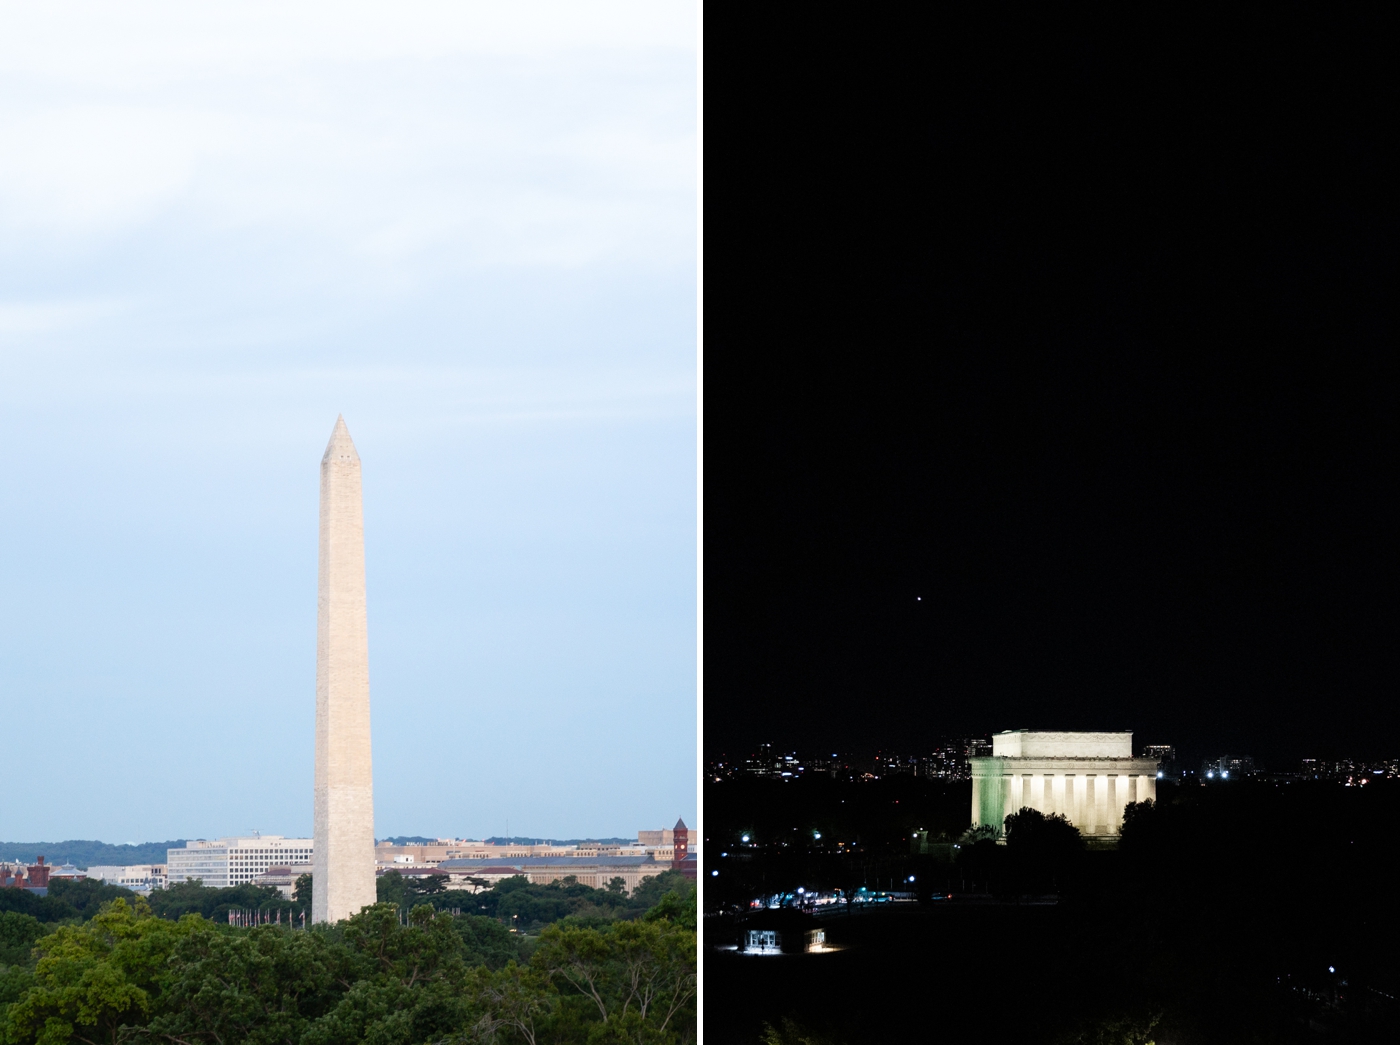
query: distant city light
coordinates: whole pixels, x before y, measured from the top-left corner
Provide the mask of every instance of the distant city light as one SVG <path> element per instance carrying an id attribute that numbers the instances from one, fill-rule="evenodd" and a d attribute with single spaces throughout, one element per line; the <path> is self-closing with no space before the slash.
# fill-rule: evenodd
<path id="1" fill-rule="evenodd" d="M 720 857 L 727 857 L 727 852 L 722 851 L 720 855 L 722 856 Z"/>
<path id="2" fill-rule="evenodd" d="M 711 871 L 711 876 L 718 876 L 719 872 L 717 869 Z"/>
<path id="3" fill-rule="evenodd" d="M 1158 771 L 1156 775 L 1158 779 L 1162 779 L 1164 777 L 1164 773 L 1162 771 Z"/>
<path id="4" fill-rule="evenodd" d="M 915 880 L 915 876 L 911 874 L 908 878 L 909 883 L 910 882 L 914 882 Z"/>
<path id="5" fill-rule="evenodd" d="M 814 832 L 814 838 L 818 840 L 821 839 L 822 836 L 820 832 Z"/>
<path id="6" fill-rule="evenodd" d="M 1329 973 L 1335 973 L 1335 967 L 1329 965 L 1328 969 Z"/>
<path id="7" fill-rule="evenodd" d="M 746 843 L 750 841 L 750 835 L 744 834 L 741 838 L 742 842 Z"/>
<path id="8" fill-rule="evenodd" d="M 1228 771 L 1222 771 L 1221 775 L 1223 779 L 1224 778 L 1228 778 Z"/>
<path id="9" fill-rule="evenodd" d="M 796 890 L 798 894 L 804 894 L 806 890 L 802 887 L 798 887 L 797 890 Z"/>
<path id="10" fill-rule="evenodd" d="M 1214 774 L 1213 771 L 1208 771 L 1207 776 L 1209 778 L 1213 778 Z"/>

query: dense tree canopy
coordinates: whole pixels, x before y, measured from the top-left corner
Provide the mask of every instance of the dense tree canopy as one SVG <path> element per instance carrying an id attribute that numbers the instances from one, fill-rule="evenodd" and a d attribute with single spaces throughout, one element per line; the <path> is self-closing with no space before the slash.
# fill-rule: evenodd
<path id="1" fill-rule="evenodd" d="M 71 915 L 56 924 L 16 910 L 0 914 L 0 1042 L 9 1045 L 143 1041 L 263 1045 L 399 1045 L 434 1042 L 677 1043 L 695 1041 L 696 936 L 695 889 L 674 872 L 627 897 L 566 882 L 537 887 L 515 878 L 478 894 L 425 891 L 439 906 L 420 902 L 405 916 L 397 903 L 379 903 L 342 923 L 303 930 L 270 923 L 244 929 L 226 923 L 229 906 L 271 904 L 267 889 L 207 889 L 194 883 L 155 893 L 152 899 L 118 897 L 91 911 L 97 892 L 90 889 L 64 901 Z M 541 929 L 536 936 L 513 930 L 521 921 Z"/>

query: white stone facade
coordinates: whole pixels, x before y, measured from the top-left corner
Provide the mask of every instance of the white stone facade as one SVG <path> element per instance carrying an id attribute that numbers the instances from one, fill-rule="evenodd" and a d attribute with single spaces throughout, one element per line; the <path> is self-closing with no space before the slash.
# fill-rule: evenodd
<path id="1" fill-rule="evenodd" d="M 312 859 L 313 839 L 271 836 L 228 837 L 210 841 L 200 840 L 187 842 L 184 848 L 167 850 L 166 876 L 170 885 L 199 878 L 205 886 L 220 888 L 251 882 L 271 866 L 307 862 Z"/>
<path id="2" fill-rule="evenodd" d="M 285 899 L 294 900 L 297 879 L 303 874 L 312 872 L 312 865 L 308 862 L 296 864 L 272 866 L 253 880 L 255 886 L 277 888 Z"/>
<path id="3" fill-rule="evenodd" d="M 381 872 L 393 868 L 399 869 L 437 866 L 446 860 L 503 860 L 548 857 L 577 858 L 624 856 L 642 857 L 650 855 L 656 860 L 670 864 L 674 857 L 672 831 L 667 829 L 665 845 L 623 844 L 575 844 L 499 845 L 471 840 L 442 840 L 428 844 L 396 845 L 381 841 L 375 848 L 376 869 Z M 699 848 L 691 843 L 687 851 L 693 855 Z M 658 832 L 641 832 L 642 836 L 662 834 Z"/>
<path id="4" fill-rule="evenodd" d="M 376 902 L 367 628 L 361 474 L 361 462 L 342 417 L 338 419 L 321 463 L 314 806 L 313 921 L 335 923 Z"/>
<path id="5" fill-rule="evenodd" d="M 166 865 L 97 865 L 86 868 L 86 877 L 101 880 L 104 884 L 115 885 L 130 889 L 140 894 L 148 894 L 154 889 L 164 888 L 167 880 Z"/>
<path id="6" fill-rule="evenodd" d="M 1000 835 L 1006 816 L 1028 806 L 1048 815 L 1062 814 L 1087 837 L 1116 838 L 1120 829 L 1126 804 L 1156 798 L 1157 760 L 1132 757 L 1132 732 L 1069 733 L 1020 730 L 994 735 L 992 757 L 970 759 L 973 783 L 972 824 L 994 826 Z"/>
<path id="7" fill-rule="evenodd" d="M 605 888 L 615 878 L 622 878 L 626 892 L 631 893 L 643 881 L 671 869 L 670 863 L 662 863 L 648 856 L 622 857 L 529 857 L 506 861 L 480 861 L 469 859 L 455 859 L 443 862 L 437 869 L 449 876 L 448 888 L 476 890 L 470 882 L 472 878 L 483 879 L 491 886 L 508 877 L 524 876 L 533 884 L 548 884 L 571 876 L 580 884 L 595 888 Z"/>

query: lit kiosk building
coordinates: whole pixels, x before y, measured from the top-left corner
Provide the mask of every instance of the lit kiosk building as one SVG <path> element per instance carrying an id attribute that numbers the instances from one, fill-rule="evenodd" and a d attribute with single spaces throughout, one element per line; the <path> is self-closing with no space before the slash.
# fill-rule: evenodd
<path id="1" fill-rule="evenodd" d="M 1051 732 L 1016 730 L 993 735 L 991 757 L 971 757 L 973 826 L 990 825 L 1001 835 L 1005 817 L 1026 806 L 1050 815 L 1062 814 L 1087 838 L 1117 838 L 1127 803 L 1156 798 L 1157 759 L 1132 757 L 1132 731 L 1104 732 Z"/>

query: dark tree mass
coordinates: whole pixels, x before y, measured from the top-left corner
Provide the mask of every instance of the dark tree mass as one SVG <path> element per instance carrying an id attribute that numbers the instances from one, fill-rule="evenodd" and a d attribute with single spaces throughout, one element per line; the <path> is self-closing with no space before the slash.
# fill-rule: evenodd
<path id="1" fill-rule="evenodd" d="M 707 909 L 707 989 L 729 1000 L 707 1014 L 707 1027 L 725 1040 L 756 1041 L 765 1022 L 779 1041 L 802 1038 L 853 1045 L 901 1040 L 965 1041 L 990 1032 L 997 1040 L 1078 1043 L 1305 1042 L 1320 1032 L 1337 1041 L 1386 1041 L 1400 1024 L 1400 967 L 1392 944 L 1400 930 L 1400 902 L 1392 882 L 1400 854 L 1400 781 L 1362 788 L 1327 782 L 1163 786 L 1160 801 L 1129 806 L 1118 848 L 1092 848 L 1067 821 L 1026 808 L 1007 818 L 1006 845 L 967 829 L 970 786 L 895 778 L 880 782 L 747 781 L 714 785 L 707 794 Z M 756 922 L 752 900 L 786 896 L 787 910 L 801 909 L 797 889 L 816 895 L 905 894 L 910 901 L 819 908 L 809 927 L 822 929 L 836 953 L 793 955 L 776 961 L 722 950 Z M 952 1004 L 901 1006 L 891 1000 L 923 998 L 932 991 Z M 781 1037 L 785 1019 L 796 1037 Z"/>
<path id="2" fill-rule="evenodd" d="M 395 874 L 381 889 L 407 902 L 380 902 L 345 922 L 303 930 L 284 917 L 305 903 L 285 901 L 274 888 L 207 889 L 195 883 L 154 892 L 150 900 L 92 882 L 61 883 L 46 897 L 0 888 L 0 1040 L 10 1045 L 151 1041 L 236 1045 L 419 1045 L 423 1043 L 590 1043 L 604 1041 L 683 1045 L 695 1041 L 696 933 L 695 889 L 678 871 L 645 881 L 630 897 L 568 881 L 539 886 L 514 878 L 477 893 L 409 886 Z M 256 923 L 246 927 L 228 924 L 228 911 L 257 913 Z"/>

